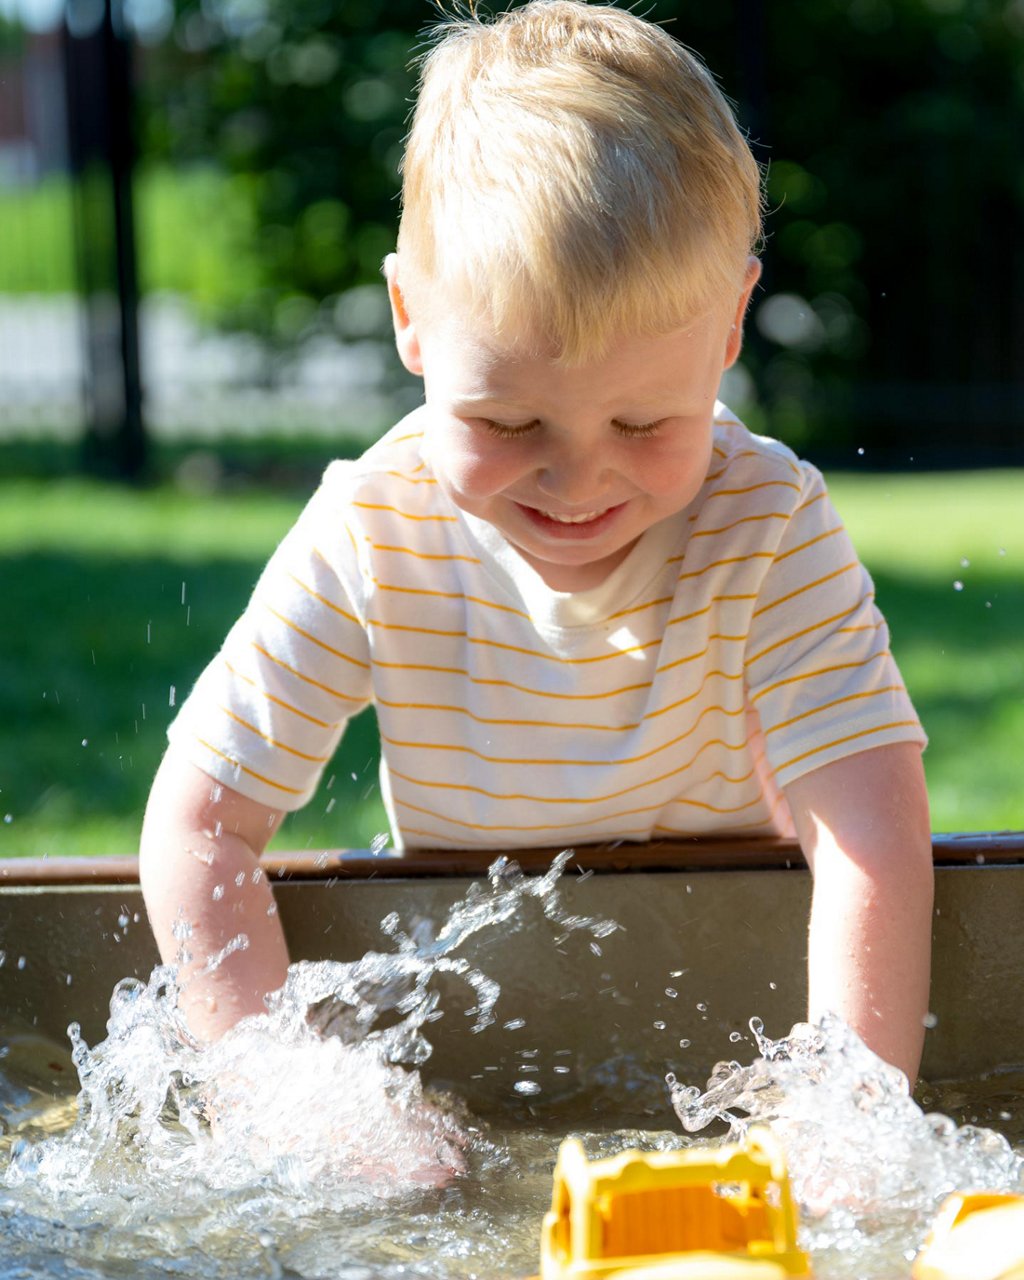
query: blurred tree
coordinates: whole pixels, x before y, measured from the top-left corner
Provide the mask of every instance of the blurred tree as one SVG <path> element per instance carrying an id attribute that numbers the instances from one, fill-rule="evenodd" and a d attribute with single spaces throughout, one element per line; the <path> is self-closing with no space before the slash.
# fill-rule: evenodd
<path id="1" fill-rule="evenodd" d="M 1024 211 L 1024 12 L 1018 0 L 767 0 L 652 0 L 645 13 L 702 55 L 733 99 L 768 172 L 769 228 L 764 286 L 754 307 L 747 353 L 765 424 L 800 447 L 921 448 L 943 441 L 1013 451 L 1021 434 L 1024 373 L 1024 267 L 1017 239 Z M 438 11 L 426 0 L 177 0 L 170 37 L 147 52 L 143 151 L 175 162 L 214 159 L 248 183 L 254 205 L 262 285 L 224 317 L 285 342 L 307 328 L 323 300 L 379 277 L 380 260 L 393 243 L 397 220 L 398 160 L 414 80 L 408 64 L 422 28 Z"/>

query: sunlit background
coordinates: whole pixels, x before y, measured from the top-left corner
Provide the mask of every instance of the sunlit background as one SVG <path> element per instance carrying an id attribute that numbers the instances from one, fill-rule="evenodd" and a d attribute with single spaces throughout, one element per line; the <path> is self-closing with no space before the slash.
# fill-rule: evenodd
<path id="1" fill-rule="evenodd" d="M 0 851 L 0 855 L 131 852 L 167 722 L 244 602 L 261 565 L 332 455 L 356 453 L 420 398 L 391 351 L 379 264 L 395 240 L 399 153 L 414 80 L 408 64 L 435 9 L 424 0 L 0 0 Z M 826 468 L 838 504 L 875 577 L 900 661 L 932 739 L 927 758 L 936 830 L 1024 827 L 1024 375 L 1024 4 L 1015 0 L 726 0 L 651 0 L 646 12 L 703 55 L 731 98 L 768 174 L 769 236 L 742 364 L 729 374 L 722 394 L 753 428 L 779 437 Z M 317 797 L 285 826 L 279 847 L 363 845 L 382 829 L 372 716 L 353 726 Z"/>

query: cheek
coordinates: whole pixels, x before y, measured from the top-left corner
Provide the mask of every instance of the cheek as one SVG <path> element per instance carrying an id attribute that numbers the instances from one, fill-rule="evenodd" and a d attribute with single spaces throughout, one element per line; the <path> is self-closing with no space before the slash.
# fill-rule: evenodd
<path id="1" fill-rule="evenodd" d="M 450 432 L 435 453 L 435 466 L 440 482 L 451 493 L 479 499 L 498 494 L 523 473 L 524 467 L 517 458 L 518 450 L 510 448 L 502 442 L 491 444 L 485 440 L 468 439 L 460 432 Z"/>
<path id="2" fill-rule="evenodd" d="M 711 443 L 710 438 L 705 445 L 687 449 L 668 448 L 645 459 L 641 485 L 645 491 L 655 496 L 675 500 L 682 494 L 689 498 L 697 491 L 707 475 L 711 458 Z"/>

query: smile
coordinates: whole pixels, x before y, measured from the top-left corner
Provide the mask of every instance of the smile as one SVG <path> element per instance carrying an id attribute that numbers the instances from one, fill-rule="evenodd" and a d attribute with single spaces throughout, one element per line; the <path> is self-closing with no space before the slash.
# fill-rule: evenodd
<path id="1" fill-rule="evenodd" d="M 590 522 L 597 519 L 604 514 L 604 510 L 600 511 L 582 513 L 571 515 L 545 511 L 539 512 L 548 519 L 553 520 L 559 523 L 572 524 L 581 524 Z"/>

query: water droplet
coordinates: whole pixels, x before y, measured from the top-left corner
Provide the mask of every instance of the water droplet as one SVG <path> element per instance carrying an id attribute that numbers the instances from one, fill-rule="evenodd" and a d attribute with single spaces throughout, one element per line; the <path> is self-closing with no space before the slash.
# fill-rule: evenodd
<path id="1" fill-rule="evenodd" d="M 969 558 L 965 557 L 961 557 L 960 561 L 960 565 L 962 568 L 966 568 L 970 566 L 970 562 Z"/>
<path id="2" fill-rule="evenodd" d="M 235 883 L 237 887 L 241 887 L 245 881 L 245 875 L 244 871 L 240 871 L 235 878 Z M 211 859 L 212 862 L 212 856 Z"/>
<path id="3" fill-rule="evenodd" d="M 118 917 L 118 924 L 121 929 L 126 929 L 130 922 L 130 918 L 126 911 L 122 911 Z"/>
<path id="4" fill-rule="evenodd" d="M 211 895 L 213 901 L 219 901 L 224 898 L 225 888 L 224 884 L 216 884 L 213 889 Z"/>
<path id="5" fill-rule="evenodd" d="M 688 884 L 684 887 L 687 894 L 692 894 L 692 885 Z"/>
<path id="6" fill-rule="evenodd" d="M 193 857 L 204 865 L 209 866 L 213 864 L 214 858 L 212 851 L 204 850 L 189 849 L 187 852 Z"/>
<path id="7" fill-rule="evenodd" d="M 570 1067 L 563 1065 L 556 1065 L 553 1069 L 554 1073 L 559 1074 L 569 1074 L 571 1070 Z"/>
<path id="8" fill-rule="evenodd" d="M 325 808 L 325 814 L 330 814 L 334 808 L 336 804 L 336 798 L 332 797 L 328 802 Z"/>
<path id="9" fill-rule="evenodd" d="M 923 1026 L 928 1029 L 932 1029 L 938 1025 L 938 1017 L 934 1013 L 929 1011 L 922 1019 Z"/>
<path id="10" fill-rule="evenodd" d="M 23 955 L 18 957 L 17 964 L 17 970 L 24 970 L 26 966 L 27 962 L 26 957 Z"/>
<path id="11" fill-rule="evenodd" d="M 1005 547 L 998 547 L 998 555 L 1001 557 L 1005 557 L 1007 553 Z"/>
<path id="12" fill-rule="evenodd" d="M 599 957 L 603 955 L 602 949 L 598 943 L 592 940 L 588 946 L 594 955 Z"/>
<path id="13" fill-rule="evenodd" d="M 276 915 L 278 910 L 276 902 L 272 902 L 267 906 L 266 914 L 268 917 L 272 917 Z"/>
<path id="14" fill-rule="evenodd" d="M 515 1030 L 520 1029 L 526 1025 L 525 1019 L 520 1017 L 509 1020 L 503 1024 L 504 1029 L 509 1030 Z"/>
<path id="15" fill-rule="evenodd" d="M 371 839 L 370 846 L 370 852 L 372 856 L 379 856 L 385 851 L 389 843 L 389 835 L 386 833 L 378 833 Z"/>
<path id="16" fill-rule="evenodd" d="M 677 990 L 668 986 L 665 990 L 665 994 L 669 997 L 673 999 L 677 998 L 678 994 Z"/>
<path id="17" fill-rule="evenodd" d="M 521 1080 L 516 1082 L 513 1086 L 514 1091 L 521 1095 L 538 1095 L 541 1091 L 541 1087 L 537 1082 L 531 1081 Z"/>
<path id="18" fill-rule="evenodd" d="M 89 739 L 85 738 L 81 740 L 81 745 L 84 747 L 88 746 L 88 740 Z"/>
<path id="19" fill-rule="evenodd" d="M 777 985 L 774 981 L 770 981 L 768 985 L 770 990 L 777 990 Z"/>
<path id="20" fill-rule="evenodd" d="M 685 1049 L 689 1048 L 691 1044 L 690 1040 L 685 1038 L 679 1039 L 679 1047 Z"/>
<path id="21" fill-rule="evenodd" d="M 954 590 L 958 591 L 962 591 L 964 586 L 963 582 L 959 580 L 955 580 L 953 584 Z"/>
<path id="22" fill-rule="evenodd" d="M 729 1036 L 730 1042 L 735 1043 L 739 1043 L 743 1038 L 742 1034 L 738 1031 L 733 1031 Z"/>
<path id="23" fill-rule="evenodd" d="M 169 706 L 173 708 L 176 702 L 176 687 L 172 684 L 169 689 Z"/>
<path id="24" fill-rule="evenodd" d="M 653 1024 L 654 1028 L 660 1031 L 666 1029 L 666 1023 L 662 1020 L 656 1020 Z"/>
<path id="25" fill-rule="evenodd" d="M 13 820 L 13 815 L 9 813 L 4 815 L 4 824 L 11 824 Z"/>
<path id="26" fill-rule="evenodd" d="M 864 456 L 865 452 L 864 447 L 858 447 L 857 452 L 859 456 Z"/>
<path id="27" fill-rule="evenodd" d="M 698 1002 L 695 1007 L 697 1011 L 703 1013 L 707 1012 L 708 1005 L 704 1002 Z"/>

